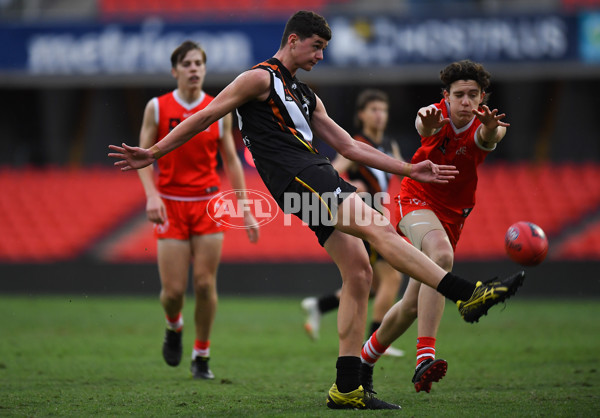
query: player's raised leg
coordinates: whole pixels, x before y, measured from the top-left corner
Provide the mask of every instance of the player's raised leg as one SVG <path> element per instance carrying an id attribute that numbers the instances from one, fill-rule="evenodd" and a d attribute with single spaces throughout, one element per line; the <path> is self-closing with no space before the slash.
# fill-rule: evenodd
<path id="1" fill-rule="evenodd" d="M 353 193 L 343 201 L 339 208 L 336 228 L 342 231 L 368 241 L 382 257 L 396 269 L 435 289 L 443 295 L 457 303 L 461 315 L 468 322 L 477 322 L 481 316 L 486 314 L 490 307 L 505 300 L 516 292 L 523 282 L 524 278 L 524 272 L 520 272 L 503 280 L 494 280 L 484 283 L 480 282 L 474 284 L 442 269 L 430 259 L 399 236 L 389 222 L 383 215 L 366 205 L 357 194 Z"/>

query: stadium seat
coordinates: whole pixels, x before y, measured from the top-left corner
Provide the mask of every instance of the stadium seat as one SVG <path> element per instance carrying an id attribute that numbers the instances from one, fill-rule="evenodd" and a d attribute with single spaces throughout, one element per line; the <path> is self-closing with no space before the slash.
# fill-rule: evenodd
<path id="1" fill-rule="evenodd" d="M 99 0 L 99 14 L 106 19 L 117 17 L 140 18 L 157 14 L 174 19 L 189 19 L 190 15 L 198 16 L 203 14 L 212 18 L 216 16 L 248 18 L 259 16 L 263 17 L 282 16 L 287 16 L 298 10 L 313 10 L 319 12 L 329 5 L 347 2 L 349 0 L 292 0 L 288 1 L 274 0 L 237 0 L 223 1 L 201 0 Z"/>
<path id="2" fill-rule="evenodd" d="M 499 163 L 481 166 L 476 207 L 467 220 L 456 253 L 457 260 L 466 260 L 482 258 L 504 258 L 503 238 L 506 231 L 512 223 L 522 220 L 537 223 L 551 237 L 558 235 L 562 230 L 570 225 L 579 223 L 587 216 L 593 216 L 600 205 L 600 189 L 596 180 L 600 174 L 600 165 L 592 163 L 578 164 L 569 163 L 536 165 L 522 163 L 518 164 Z M 482 244 L 481 234 L 488 238 Z"/>
<path id="3" fill-rule="evenodd" d="M 588 9 L 596 9 L 600 6 L 600 2 L 597 0 L 562 0 L 562 5 L 566 12 L 574 12 L 583 10 Z"/>
<path id="4" fill-rule="evenodd" d="M 249 243 L 244 229 L 231 229 L 226 232 L 222 255 L 222 261 L 231 263 L 242 262 L 297 261 L 309 260 L 314 261 L 329 261 L 329 257 L 325 251 L 318 243 L 313 233 L 295 217 L 291 217 L 291 226 L 284 225 L 284 216 L 280 211 L 275 220 L 262 226 L 260 230 L 260 239 L 258 244 Z M 156 262 L 156 245 L 151 225 L 142 218 L 131 232 L 110 247 L 104 255 L 105 259 L 112 262 Z M 268 193 L 256 170 L 246 170 L 245 176 L 248 189 Z M 223 178 L 222 190 L 232 189 L 226 178 Z"/>
<path id="5" fill-rule="evenodd" d="M 4 190 L 0 198 L 0 206 L 4 215 L 0 220 L 0 230 L 8 230 L 11 234 L 4 234 L 0 239 L 0 260 L 13 262 L 46 261 L 68 260 L 76 258 L 92 247 L 94 243 L 117 226 L 134 211 L 144 207 L 144 194 L 135 173 L 122 173 L 111 168 L 69 169 L 50 167 L 45 169 L 31 168 L 20 169 L 4 168 L 0 169 L 0 189 Z"/>
<path id="6" fill-rule="evenodd" d="M 569 237 L 552 252 L 551 259 L 586 260 L 592 259 L 595 260 L 600 260 L 600 221 L 597 221 L 591 225 L 587 225 L 584 230 Z"/>
<path id="7" fill-rule="evenodd" d="M 151 227 L 144 215 L 145 196 L 136 173 L 120 173 L 112 168 L 65 169 L 53 167 L 42 169 L 0 167 L 0 210 L 4 214 L 0 219 L 0 262 L 44 262 L 76 259 L 90 253 L 101 242 L 104 252 L 98 256 L 109 262 L 156 262 L 156 246 Z M 600 228 L 598 220 L 600 205 L 600 188 L 597 181 L 600 176 L 600 163 L 541 165 L 496 163 L 481 167 L 476 207 L 467 219 L 456 253 L 456 260 L 487 260 L 504 258 L 504 235 L 510 224 L 523 220 L 534 222 L 545 230 L 551 242 L 550 259 L 600 259 Z M 329 258 L 323 248 L 318 245 L 313 233 L 293 216 L 291 226 L 285 226 L 281 212 L 275 220 L 262 226 L 260 242 L 256 246 L 249 243 L 243 229 L 232 229 L 227 232 L 223 252 L 224 262 L 282 261 L 286 260 L 328 262 Z M 255 169 L 246 169 L 246 181 L 249 189 L 268 193 Z M 222 189 L 227 191 L 231 188 L 225 178 Z M 397 181 L 392 181 L 394 195 L 398 189 Z"/>

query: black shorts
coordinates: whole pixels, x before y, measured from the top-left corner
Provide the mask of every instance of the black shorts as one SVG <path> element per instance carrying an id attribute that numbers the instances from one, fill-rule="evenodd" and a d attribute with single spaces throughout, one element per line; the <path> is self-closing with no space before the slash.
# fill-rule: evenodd
<path id="1" fill-rule="evenodd" d="M 355 187 L 343 180 L 331 164 L 312 165 L 302 170 L 292 181 L 276 201 L 285 214 L 294 214 L 310 227 L 316 235 L 321 246 L 323 245 L 335 229 L 334 225 L 337 214 L 337 209 L 339 205 L 347 196 L 356 191 Z"/>

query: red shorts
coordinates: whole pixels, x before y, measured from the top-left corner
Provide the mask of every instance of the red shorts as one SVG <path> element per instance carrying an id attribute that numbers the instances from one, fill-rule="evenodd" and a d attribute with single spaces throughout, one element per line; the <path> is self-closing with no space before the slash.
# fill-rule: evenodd
<path id="1" fill-rule="evenodd" d="M 167 199 L 163 198 L 167 213 L 167 221 L 163 224 L 154 224 L 154 234 L 157 239 L 168 239 L 189 240 L 192 235 L 206 235 L 225 231 L 227 228 L 225 224 L 229 220 L 222 216 L 221 219 L 225 222 L 217 222 L 210 217 L 208 213 L 215 213 L 213 206 L 219 199 L 210 199 L 195 201 L 183 201 Z"/>
<path id="2" fill-rule="evenodd" d="M 434 204 L 416 197 L 413 195 L 400 195 L 395 197 L 396 204 L 394 205 L 395 211 L 396 229 L 399 234 L 403 236 L 398 225 L 402 217 L 415 210 L 431 210 L 438 218 L 449 238 L 453 251 L 456 251 L 456 246 L 460 237 L 464 223 L 464 218 L 457 222 L 457 220 L 452 222 L 442 215 L 444 209 L 436 208 Z"/>

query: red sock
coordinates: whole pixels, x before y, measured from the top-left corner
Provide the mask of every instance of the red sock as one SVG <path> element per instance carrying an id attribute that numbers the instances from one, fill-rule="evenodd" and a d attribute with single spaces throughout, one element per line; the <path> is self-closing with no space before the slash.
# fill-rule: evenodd
<path id="1" fill-rule="evenodd" d="M 389 346 L 382 345 L 377 339 L 376 335 L 377 331 L 375 331 L 364 345 L 361 351 L 361 357 L 363 362 L 372 365 L 382 356 Z"/>
<path id="2" fill-rule="evenodd" d="M 197 339 L 195 339 L 192 358 L 195 358 L 199 356 L 202 357 L 209 357 L 210 355 L 210 342 L 209 340 L 205 341 L 201 341 Z"/>
<path id="3" fill-rule="evenodd" d="M 419 337 L 417 340 L 417 360 L 416 365 L 419 366 L 424 360 L 431 359 L 435 359 L 435 348 L 436 338 L 432 337 Z"/>
<path id="4" fill-rule="evenodd" d="M 172 318 L 167 315 L 166 314 L 167 327 L 172 330 L 179 332 L 182 330 L 183 326 L 183 319 L 181 311 L 176 317 Z"/>

